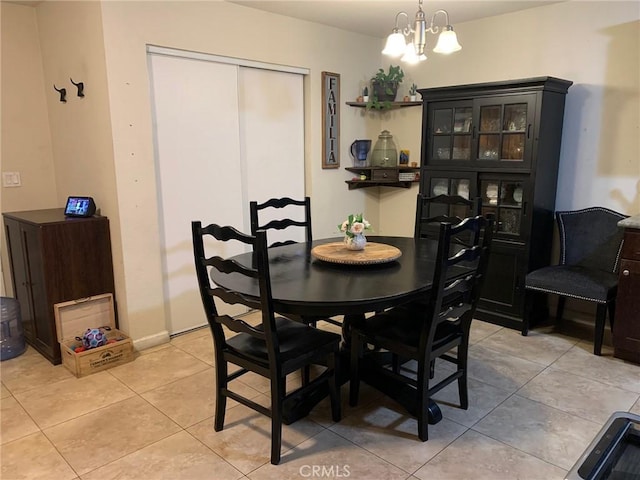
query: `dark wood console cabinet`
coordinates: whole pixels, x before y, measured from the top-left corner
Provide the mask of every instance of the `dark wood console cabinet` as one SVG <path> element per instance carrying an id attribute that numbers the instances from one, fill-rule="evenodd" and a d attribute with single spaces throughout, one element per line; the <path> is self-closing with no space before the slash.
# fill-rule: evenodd
<path id="1" fill-rule="evenodd" d="M 613 333 L 614 356 L 640 364 L 640 229 L 625 228 L 624 239 L 619 270 L 619 280 L 616 301 L 616 309 Z"/>
<path id="2" fill-rule="evenodd" d="M 524 311 L 524 277 L 528 272 L 549 264 L 551 255 L 556 192 L 565 100 L 566 94 L 572 82 L 552 77 L 539 77 L 521 80 L 423 89 L 419 90 L 423 100 L 420 192 L 432 196 L 443 194 L 457 194 L 467 198 L 481 197 L 483 214 L 493 213 L 496 218 L 496 229 L 483 292 L 476 314 L 477 318 L 521 330 Z"/>
<path id="3" fill-rule="evenodd" d="M 55 327 L 54 304 L 106 293 L 115 294 L 109 224 L 107 217 L 65 218 L 63 209 L 48 209 L 3 214 L 14 294 L 20 304 L 25 340 L 55 365 L 61 363 L 60 350 Z"/>

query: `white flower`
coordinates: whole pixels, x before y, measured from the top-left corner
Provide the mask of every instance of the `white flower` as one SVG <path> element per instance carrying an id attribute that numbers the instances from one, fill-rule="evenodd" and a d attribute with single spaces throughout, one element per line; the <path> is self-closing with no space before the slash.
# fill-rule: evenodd
<path id="1" fill-rule="evenodd" d="M 346 232 L 348 228 L 349 224 L 349 221 L 347 220 L 345 220 L 342 224 L 340 228 L 341 233 L 342 232 Z"/>
<path id="2" fill-rule="evenodd" d="M 357 234 L 361 234 L 365 229 L 365 224 L 362 222 L 357 222 L 353 223 L 350 229 L 350 232 L 357 235 Z"/>

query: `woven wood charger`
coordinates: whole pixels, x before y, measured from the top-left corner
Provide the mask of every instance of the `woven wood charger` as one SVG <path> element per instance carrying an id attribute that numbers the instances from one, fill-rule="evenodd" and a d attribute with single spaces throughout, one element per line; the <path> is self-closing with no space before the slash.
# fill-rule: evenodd
<path id="1" fill-rule="evenodd" d="M 316 258 L 323 261 L 340 264 L 363 265 L 384 263 L 393 261 L 400 257 L 403 253 L 397 248 L 390 245 L 372 242 L 368 242 L 363 250 L 349 250 L 343 242 L 335 242 L 315 246 L 310 253 Z"/>

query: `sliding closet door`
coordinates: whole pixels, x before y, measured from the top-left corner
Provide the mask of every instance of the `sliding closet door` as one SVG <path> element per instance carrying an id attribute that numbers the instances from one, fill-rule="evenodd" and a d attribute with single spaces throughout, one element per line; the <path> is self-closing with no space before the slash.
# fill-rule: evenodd
<path id="1" fill-rule="evenodd" d="M 240 231 L 249 232 L 248 201 L 253 200 L 262 201 L 275 196 L 304 197 L 303 102 L 302 75 L 250 68 L 198 59 L 149 54 L 149 65 L 154 108 L 156 161 L 161 235 L 163 256 L 165 309 L 170 334 L 181 333 L 206 323 L 197 286 L 193 260 L 190 224 L 192 220 L 236 226 Z M 226 244 L 218 253 L 222 258 L 242 252 Z M 238 314 L 245 308 L 218 306 L 226 314 Z"/>
<path id="2" fill-rule="evenodd" d="M 233 225 L 242 230 L 244 205 L 241 182 L 240 146 L 237 95 L 237 67 L 198 60 L 152 55 L 150 59 L 155 120 L 156 163 L 158 176 L 161 238 L 162 238 L 165 309 L 169 322 L 168 331 L 175 334 L 206 323 L 196 281 L 191 236 L 191 220 L 201 220 L 203 224 L 214 223 Z M 219 253 L 222 257 L 242 252 L 231 247 Z"/>
<path id="3" fill-rule="evenodd" d="M 248 199 L 263 202 L 271 198 L 287 196 L 296 199 L 301 199 L 305 196 L 304 183 L 304 121 L 303 98 L 303 75 L 251 68 L 241 68 L 239 72 L 239 97 L 241 146 L 245 169 L 245 182 Z M 293 232 L 275 231 L 268 231 L 268 243 L 289 239 L 305 241 L 304 229 L 294 227 Z M 291 218 L 304 220 L 303 209 L 287 207 L 279 212 L 271 213 L 268 208 L 261 215 L 261 219 L 282 218 L 283 214 Z"/>

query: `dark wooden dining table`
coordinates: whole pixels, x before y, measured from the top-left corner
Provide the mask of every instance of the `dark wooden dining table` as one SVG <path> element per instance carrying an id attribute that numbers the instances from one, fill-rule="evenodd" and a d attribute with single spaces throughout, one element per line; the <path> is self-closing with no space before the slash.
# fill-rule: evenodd
<path id="1" fill-rule="evenodd" d="M 368 241 L 397 247 L 403 253 L 395 260 L 383 263 L 360 265 L 333 263 L 317 259 L 311 254 L 313 247 L 326 243 L 341 241 L 341 237 L 313 241 L 312 245 L 298 243 L 269 249 L 269 262 L 274 310 L 281 315 L 289 315 L 309 321 L 344 314 L 343 333 L 345 342 L 349 342 L 349 326 L 354 322 L 365 321 L 365 313 L 381 311 L 423 297 L 431 288 L 438 245 L 438 240 L 383 236 L 367 236 Z M 220 286 L 250 296 L 259 297 L 258 283 L 241 276 L 212 274 L 212 280 Z M 380 384 L 378 378 L 368 378 L 364 371 L 363 380 L 398 400 L 409 412 L 415 415 L 414 395 L 400 385 Z M 285 422 L 291 422 L 307 414 L 311 407 L 326 393 L 320 392 L 318 398 L 312 398 L 304 405 L 290 406 Z M 239 263 L 250 266 L 252 262 L 252 253 L 246 253 L 232 257 Z M 430 409 L 430 422 L 435 423 L 441 419 L 441 413 L 434 403 Z M 343 359 L 348 366 L 348 352 Z"/>

